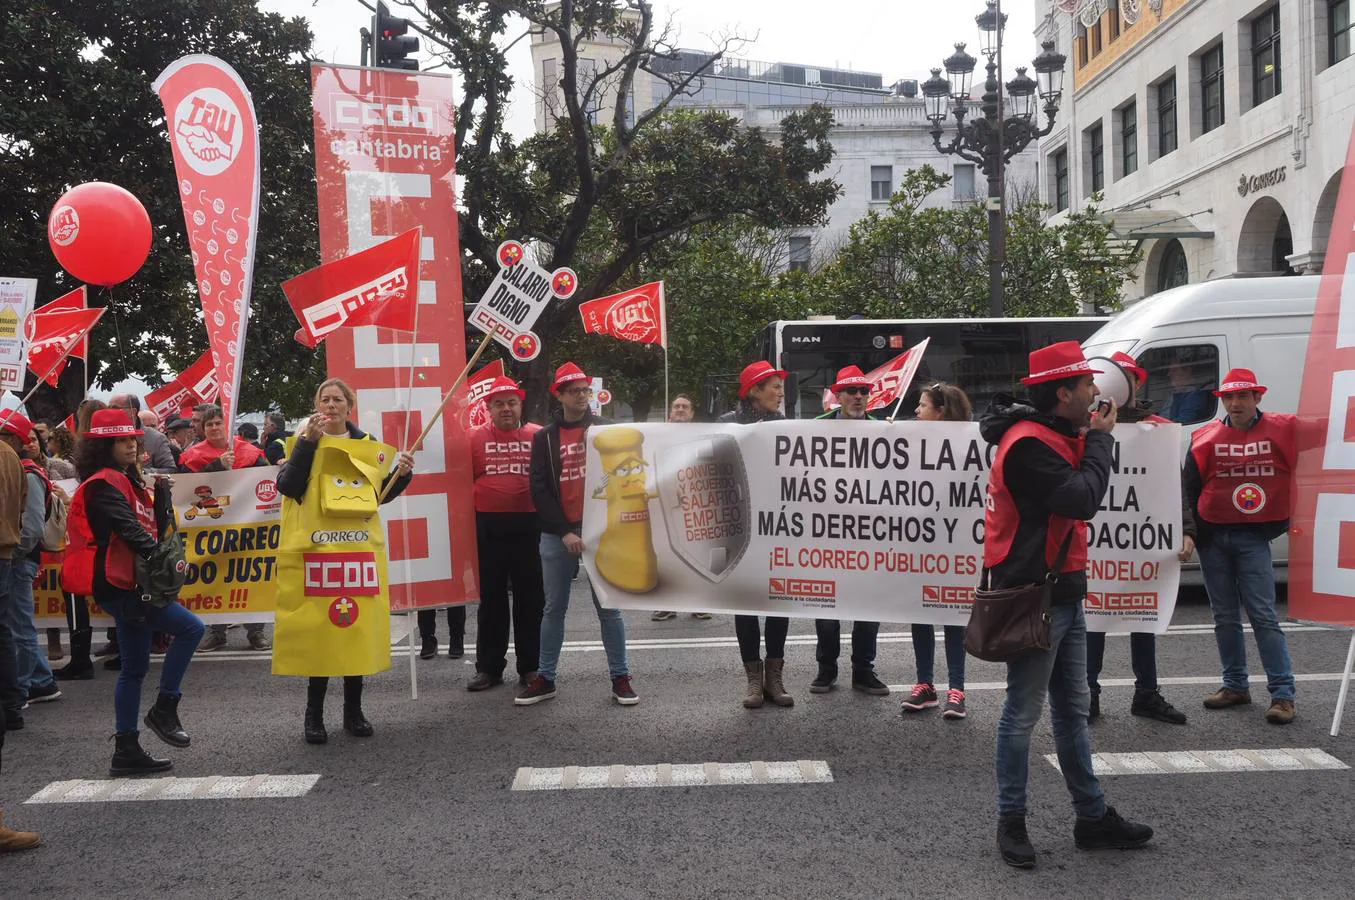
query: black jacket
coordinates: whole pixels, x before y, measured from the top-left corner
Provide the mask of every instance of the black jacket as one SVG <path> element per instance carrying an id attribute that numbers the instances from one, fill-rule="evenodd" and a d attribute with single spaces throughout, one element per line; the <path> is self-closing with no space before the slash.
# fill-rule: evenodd
<path id="1" fill-rule="evenodd" d="M 563 414 L 558 410 L 550 423 L 535 434 L 532 445 L 530 481 L 531 493 L 543 532 L 560 536 L 571 533 L 581 534 L 581 522 L 572 522 L 567 520 L 563 509 L 559 484 L 560 466 L 560 428 L 563 422 Z M 593 414 L 589 410 L 580 422 L 586 430 L 590 426 L 611 424 L 610 420 Z"/>
<path id="2" fill-rule="evenodd" d="M 743 399 L 735 409 L 717 418 L 717 423 L 755 424 L 760 422 L 784 420 L 785 416 L 779 412 L 768 412 L 752 405 L 748 400 Z"/>
<path id="3" fill-rule="evenodd" d="M 1195 535 L 1197 546 L 1202 547 L 1208 546 L 1215 534 L 1222 531 L 1251 532 L 1270 542 L 1288 531 L 1289 520 L 1255 523 L 1224 524 L 1210 523 L 1198 514 L 1198 504 L 1203 488 L 1203 478 L 1193 453 L 1187 452 L 1183 463 L 1182 478 L 1183 502 L 1194 517 L 1194 524 L 1197 531 Z M 1258 411 L 1257 422 L 1263 414 Z"/>
<path id="4" fill-rule="evenodd" d="M 157 537 L 147 532 L 121 492 L 106 481 L 100 480 L 89 485 L 86 497 L 87 514 L 96 545 L 94 585 L 97 596 L 120 590 L 108 585 L 106 579 L 106 556 L 111 537 L 115 533 L 140 557 L 147 560 L 158 543 Z M 163 528 L 173 509 L 168 481 L 157 480 L 154 487 L 154 503 L 158 528 Z M 132 468 L 123 473 L 135 483 L 140 483 L 140 477 Z"/>
<path id="5" fill-rule="evenodd" d="M 293 434 L 285 430 L 280 433 L 274 434 L 267 438 L 263 448 L 268 464 L 275 465 L 280 465 L 285 455 L 285 443 Z"/>
<path id="6" fill-rule="evenodd" d="M 280 493 L 298 502 L 303 498 L 306 491 L 318 443 L 299 436 L 293 448 L 293 453 L 279 471 L 277 479 L 277 486 Z M 396 483 L 383 502 L 389 502 L 399 496 L 408 485 L 413 475 L 406 474 L 397 478 L 393 471 L 383 483 L 382 490 L 395 477 Z M 376 440 L 346 420 L 345 424 L 349 438 Z"/>
<path id="7" fill-rule="evenodd" d="M 1002 588 L 1043 581 L 1047 571 L 1045 551 L 1050 517 L 1055 516 L 1086 521 L 1093 518 L 1108 491 L 1114 439 L 1109 433 L 1088 430 L 1082 462 L 1076 469 L 1040 439 L 1027 438 L 1016 441 L 1006 453 L 1004 478 L 1016 506 L 1020 520 L 1007 558 L 990 572 L 991 587 Z M 985 441 L 996 445 L 1009 428 L 1021 421 L 1034 421 L 1070 438 L 1078 433 L 1071 421 L 1041 413 L 1005 394 L 998 394 L 980 419 L 980 432 Z M 1056 579 L 1052 600 L 1059 604 L 1080 604 L 1087 590 L 1086 571 L 1068 572 Z"/>

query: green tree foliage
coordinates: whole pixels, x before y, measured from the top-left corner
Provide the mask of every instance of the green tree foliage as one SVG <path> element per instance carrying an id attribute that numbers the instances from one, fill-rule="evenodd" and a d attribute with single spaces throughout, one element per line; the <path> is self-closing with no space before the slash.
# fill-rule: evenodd
<path id="1" fill-rule="evenodd" d="M 0 24 L 0 173 L 0 208 L 6 211 L 6 227 L 0 230 L 0 273 L 39 278 L 39 304 L 77 286 L 54 260 L 47 245 L 45 222 L 52 205 L 71 186 L 93 180 L 109 181 L 130 190 L 147 208 L 155 233 L 147 265 L 128 282 L 109 290 L 91 288 L 91 304 L 110 308 L 91 339 L 93 381 L 106 387 L 127 376 L 140 376 L 155 384 L 193 361 L 207 346 L 162 107 L 150 84 L 165 66 L 186 53 L 212 53 L 235 67 L 252 93 L 261 130 L 262 194 L 241 407 L 259 409 L 279 404 L 292 415 L 307 409 L 309 393 L 324 371 L 323 357 L 294 343 L 295 321 L 278 284 L 318 263 L 310 91 L 306 59 L 312 40 L 306 21 L 259 12 L 254 0 L 102 0 L 98 1 L 8 0 Z M 57 393 L 44 386 L 31 404 L 42 418 L 60 421 L 84 392 L 78 365 L 68 370 Z"/>

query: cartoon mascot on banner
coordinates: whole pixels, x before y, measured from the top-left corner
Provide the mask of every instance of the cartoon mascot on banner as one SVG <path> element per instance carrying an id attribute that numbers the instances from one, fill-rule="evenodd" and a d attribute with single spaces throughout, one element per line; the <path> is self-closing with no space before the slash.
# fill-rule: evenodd
<path id="1" fill-rule="evenodd" d="M 304 494 L 300 498 L 284 497 L 278 562 L 279 584 L 275 624 L 274 675 L 312 676 L 371 675 L 390 668 L 390 612 L 387 557 L 378 499 L 387 478 L 400 478 L 387 500 L 397 496 L 409 478 L 391 474 L 399 451 L 374 440 L 325 436 L 316 447 Z M 296 437 L 288 441 L 287 454 L 291 460 Z"/>

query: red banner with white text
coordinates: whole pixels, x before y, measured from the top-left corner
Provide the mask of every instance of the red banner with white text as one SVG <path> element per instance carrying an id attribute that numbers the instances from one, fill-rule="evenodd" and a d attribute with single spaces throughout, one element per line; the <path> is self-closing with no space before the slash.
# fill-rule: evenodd
<path id="1" fill-rule="evenodd" d="M 386 443 L 405 449 L 417 436 L 466 363 L 454 170 L 453 84 L 451 76 L 315 64 L 312 71 L 322 263 L 332 263 L 421 225 L 418 282 L 418 329 L 413 334 L 370 325 L 335 330 L 326 340 L 329 375 L 345 379 L 357 391 L 357 425 Z M 457 416 L 444 416 L 415 456 L 415 476 L 409 489 L 381 509 L 387 532 L 392 612 L 459 604 L 479 599 L 469 443 Z"/>
<path id="2" fill-rule="evenodd" d="M 1308 348 L 1298 408 L 1301 420 L 1324 423 L 1325 436 L 1315 448 L 1301 450 L 1297 470 L 1297 494 L 1290 538 L 1289 617 L 1297 620 L 1355 627 L 1355 291 L 1348 290 L 1355 273 L 1355 133 L 1353 129 L 1334 212 Z"/>

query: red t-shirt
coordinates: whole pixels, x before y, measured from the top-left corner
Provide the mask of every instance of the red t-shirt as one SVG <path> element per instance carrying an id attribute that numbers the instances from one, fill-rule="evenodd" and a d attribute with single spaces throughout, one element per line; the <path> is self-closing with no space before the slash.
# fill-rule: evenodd
<path id="1" fill-rule="evenodd" d="M 582 521 L 585 488 L 586 448 L 584 437 L 586 433 L 586 427 L 567 427 L 562 425 L 559 430 L 560 440 L 560 477 L 559 482 L 562 507 L 567 522 L 577 523 Z"/>
<path id="2" fill-rule="evenodd" d="M 470 435 L 474 483 L 473 498 L 475 511 L 490 513 L 535 511 L 530 490 L 531 449 L 533 437 L 541 426 L 530 422 L 514 430 L 500 430 L 490 422 L 471 431 Z"/>

